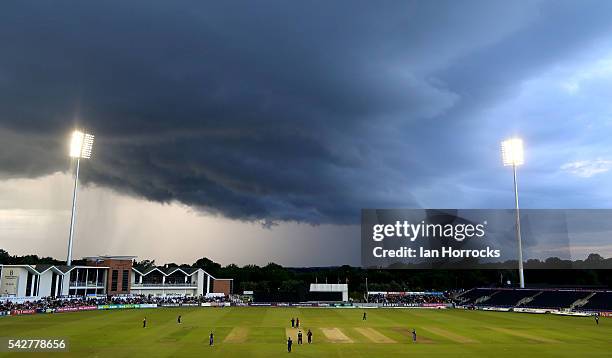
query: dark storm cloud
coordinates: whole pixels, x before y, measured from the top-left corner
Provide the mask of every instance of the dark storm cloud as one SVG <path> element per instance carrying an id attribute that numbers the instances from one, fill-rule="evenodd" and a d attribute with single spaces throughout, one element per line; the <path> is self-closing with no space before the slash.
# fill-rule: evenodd
<path id="1" fill-rule="evenodd" d="M 478 129 L 469 116 L 511 91 L 521 80 L 596 38 L 609 34 L 611 3 L 533 2 L 521 5 L 490 2 L 283 2 L 241 2 L 106 2 L 93 4 L 57 2 L 4 5 L 0 15 L 0 138 L 5 149 L 0 155 L 2 176 L 37 176 L 66 168 L 65 136 L 75 124 L 96 133 L 95 155 L 82 172 L 83 180 L 156 201 L 177 201 L 233 218 L 322 222 L 356 222 L 361 207 L 408 207 L 420 205 L 410 190 L 448 172 L 458 172 L 481 153 L 468 142 L 478 140 Z M 466 148 L 460 158 L 454 150 L 458 144 Z"/>

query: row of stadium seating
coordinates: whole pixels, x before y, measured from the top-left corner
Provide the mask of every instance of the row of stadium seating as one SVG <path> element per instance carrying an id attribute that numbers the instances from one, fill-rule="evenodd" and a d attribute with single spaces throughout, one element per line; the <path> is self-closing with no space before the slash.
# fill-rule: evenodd
<path id="1" fill-rule="evenodd" d="M 556 309 L 571 309 L 585 311 L 612 311 L 612 291 L 559 290 L 519 289 L 499 289 L 477 288 L 465 292 L 459 295 L 455 300 L 459 305 L 480 307 L 529 308 Z"/>
<path id="2" fill-rule="evenodd" d="M 612 292 L 597 292 L 594 296 L 589 299 L 587 303 L 583 306 L 581 308 L 585 310 L 593 310 L 602 309 L 612 311 Z"/>
<path id="3" fill-rule="evenodd" d="M 489 300 L 482 302 L 483 305 L 487 305 L 499 307 L 509 307 L 517 305 L 520 301 L 528 297 L 532 296 L 537 293 L 533 291 L 511 290 L 507 290 L 503 291 L 498 291 L 493 294 Z"/>
<path id="4" fill-rule="evenodd" d="M 534 308 L 569 308 L 575 302 L 579 300 L 584 299 L 591 295 L 591 292 L 575 291 L 544 291 L 536 295 L 532 301 L 522 304 L 521 307 Z"/>

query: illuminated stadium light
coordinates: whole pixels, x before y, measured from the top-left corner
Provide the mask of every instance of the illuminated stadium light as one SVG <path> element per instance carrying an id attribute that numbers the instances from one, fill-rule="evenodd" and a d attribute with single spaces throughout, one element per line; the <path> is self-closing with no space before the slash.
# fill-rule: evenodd
<path id="1" fill-rule="evenodd" d="M 89 159 L 91 156 L 94 139 L 94 135 L 84 133 L 77 130 L 73 132 L 71 141 L 70 150 L 70 156 L 74 158 L 82 158 Z"/>
<path id="2" fill-rule="evenodd" d="M 523 288 L 525 287 L 523 264 L 522 241 L 521 234 L 520 215 L 517 176 L 517 166 L 524 164 L 524 156 L 523 143 L 522 139 L 515 137 L 502 141 L 501 145 L 503 165 L 506 166 L 512 166 L 513 170 L 513 175 L 515 198 L 515 209 L 516 213 L 515 217 L 516 223 L 516 235 L 518 247 L 518 263 L 520 287 Z"/>
<path id="3" fill-rule="evenodd" d="M 522 139 L 518 138 L 512 138 L 507 140 L 506 140 L 501 143 L 503 164 L 505 166 L 518 166 L 524 164 L 524 158 L 523 143 Z"/>
<path id="4" fill-rule="evenodd" d="M 94 139 L 93 135 L 82 132 L 76 129 L 72 134 L 70 145 L 70 149 L 69 156 L 76 159 L 76 165 L 74 179 L 72 209 L 68 247 L 67 260 L 67 265 L 71 266 L 72 258 L 72 251 L 74 232 L 74 226 L 76 218 L 76 206 L 78 183 L 80 164 L 80 159 L 88 159 L 91 157 Z"/>

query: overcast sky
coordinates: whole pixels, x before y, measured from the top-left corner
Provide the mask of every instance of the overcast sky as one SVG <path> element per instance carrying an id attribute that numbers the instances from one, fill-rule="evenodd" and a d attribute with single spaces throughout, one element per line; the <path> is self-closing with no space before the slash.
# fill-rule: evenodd
<path id="1" fill-rule="evenodd" d="M 189 262 L 205 255 L 224 264 L 264 264 L 270 261 L 292 266 L 358 264 L 360 208 L 504 208 L 513 206 L 512 172 L 500 164 L 499 141 L 517 134 L 525 140 L 526 162 L 518 174 L 523 208 L 612 208 L 612 1 L 486 1 L 314 1 L 213 2 L 197 1 L 13 2 L 2 5 L 0 24 L 0 247 L 16 254 L 33 253 L 64 258 L 69 226 L 72 181 L 67 146 L 70 131 L 77 126 L 96 134 L 93 158 L 83 163 L 74 257 L 99 254 L 130 254 L 163 262 Z"/>

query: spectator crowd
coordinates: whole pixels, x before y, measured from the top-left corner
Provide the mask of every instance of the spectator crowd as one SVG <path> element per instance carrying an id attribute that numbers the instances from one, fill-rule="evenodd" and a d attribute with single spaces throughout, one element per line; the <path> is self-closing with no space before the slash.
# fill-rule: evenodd
<path id="1" fill-rule="evenodd" d="M 376 293 L 368 295 L 368 302 L 372 303 L 389 304 L 402 304 L 409 305 L 432 304 L 452 304 L 453 300 L 449 292 L 421 293 L 402 292 L 400 293 Z"/>
<path id="2" fill-rule="evenodd" d="M 27 310 L 42 310 L 63 308 L 89 306 L 127 304 L 148 304 L 167 305 L 196 304 L 218 302 L 227 302 L 229 298 L 223 297 L 185 296 L 164 296 L 166 297 L 147 295 L 132 295 L 128 296 L 103 296 L 81 297 L 44 297 L 36 300 L 17 302 L 13 302 L 9 299 L 0 301 L 0 311 Z"/>

